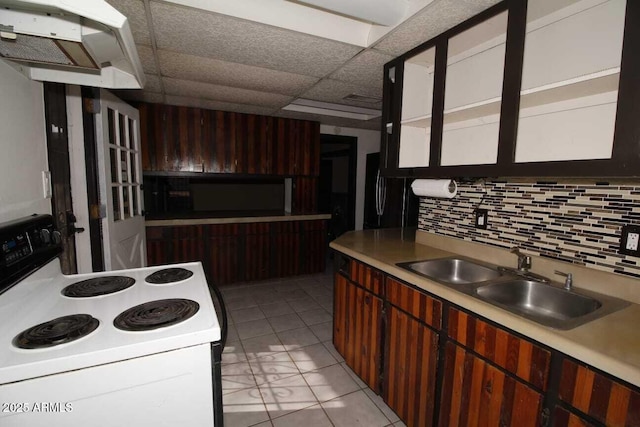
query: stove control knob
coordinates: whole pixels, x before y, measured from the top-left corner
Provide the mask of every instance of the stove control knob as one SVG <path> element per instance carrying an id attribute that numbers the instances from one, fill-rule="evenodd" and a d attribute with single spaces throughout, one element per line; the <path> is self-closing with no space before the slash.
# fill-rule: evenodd
<path id="1" fill-rule="evenodd" d="M 40 236 L 42 241 L 45 245 L 49 244 L 51 240 L 51 234 L 49 230 L 47 229 L 42 229 L 40 232 Z"/>
<path id="2" fill-rule="evenodd" d="M 56 230 L 57 231 L 53 231 L 52 235 L 53 241 L 55 244 L 60 244 L 62 240 L 61 234 L 60 232 Z"/>

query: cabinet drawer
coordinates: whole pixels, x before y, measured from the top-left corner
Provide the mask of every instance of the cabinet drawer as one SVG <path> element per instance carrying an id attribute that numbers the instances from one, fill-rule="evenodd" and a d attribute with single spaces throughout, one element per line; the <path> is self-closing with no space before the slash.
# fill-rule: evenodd
<path id="1" fill-rule="evenodd" d="M 455 308 L 449 307 L 448 332 L 449 337 L 510 372 L 527 382 L 542 390 L 547 390 L 548 377 L 551 357 L 550 352 L 528 341 Z"/>
<path id="2" fill-rule="evenodd" d="M 563 360 L 559 394 L 560 399 L 582 412 L 609 426 L 640 426 L 640 392 L 636 389 L 632 389 L 600 373 L 596 372 L 569 359 Z"/>
<path id="3" fill-rule="evenodd" d="M 383 291 L 384 275 L 382 272 L 377 270 L 372 267 L 352 259 L 349 265 L 349 278 L 355 283 L 370 291 L 376 295 L 381 296 Z"/>
<path id="4" fill-rule="evenodd" d="M 386 295 L 387 299 L 390 303 L 407 312 L 434 328 L 441 329 L 442 307 L 442 302 L 396 280 L 387 276 L 386 283 Z"/>

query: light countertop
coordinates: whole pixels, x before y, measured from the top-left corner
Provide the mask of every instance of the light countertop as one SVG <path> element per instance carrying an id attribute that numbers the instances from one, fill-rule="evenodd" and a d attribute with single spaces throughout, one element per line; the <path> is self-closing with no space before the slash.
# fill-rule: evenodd
<path id="1" fill-rule="evenodd" d="M 500 265 L 512 265 L 516 258 L 506 250 L 409 229 L 384 229 L 352 232 L 346 233 L 329 244 L 332 248 L 381 270 L 391 275 L 528 337 L 635 385 L 640 387 L 640 335 L 637 329 L 640 322 L 640 304 L 632 303 L 626 308 L 567 331 L 556 330 L 528 320 L 446 286 L 403 269 L 394 264 L 401 262 L 432 259 L 461 255 Z M 532 271 L 549 276 L 547 270 L 560 267 L 576 273 L 575 285 L 583 288 L 624 298 L 633 291 L 640 291 L 640 281 L 557 261 L 534 258 Z M 609 292 L 596 286 L 606 282 Z M 536 272 L 537 263 L 541 270 Z"/>

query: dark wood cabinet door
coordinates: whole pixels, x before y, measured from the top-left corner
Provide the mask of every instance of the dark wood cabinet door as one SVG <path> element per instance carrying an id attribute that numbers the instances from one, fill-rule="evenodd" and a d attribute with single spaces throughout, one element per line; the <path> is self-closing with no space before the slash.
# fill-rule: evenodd
<path id="1" fill-rule="evenodd" d="M 244 280 L 249 281 L 269 279 L 271 271 L 271 251 L 270 244 L 271 234 L 270 232 L 271 228 L 269 223 L 252 223 L 243 225 L 245 236 L 242 251 L 242 260 L 244 264 L 244 269 L 245 275 Z"/>
<path id="2" fill-rule="evenodd" d="M 553 422 L 553 427 L 595 427 L 595 424 L 590 423 L 579 416 L 559 406 L 554 407 Z"/>
<path id="3" fill-rule="evenodd" d="M 436 374 L 438 351 L 438 337 L 437 333 L 401 311 L 391 306 L 387 312 L 387 323 L 386 336 L 383 397 L 388 406 L 395 411 L 407 426 L 432 426 L 434 421 L 434 413 Z"/>
<path id="4" fill-rule="evenodd" d="M 380 380 L 379 382 L 381 355 L 381 328 L 382 300 L 352 283 L 340 274 L 336 274 L 334 318 L 334 344 L 336 348 L 345 359 L 346 364 L 376 393 L 380 393 Z"/>
<path id="5" fill-rule="evenodd" d="M 318 191 L 319 183 L 317 177 L 309 177 L 297 176 L 293 178 L 292 214 L 300 214 L 317 213 L 317 208 Z"/>
<path id="6" fill-rule="evenodd" d="M 473 351 L 526 382 L 531 384 L 541 390 L 546 391 L 548 383 L 551 359 L 550 351 L 528 340 L 519 337 L 508 331 L 481 320 L 477 317 L 455 308 L 449 307 L 447 331 L 450 338 Z"/>
<path id="7" fill-rule="evenodd" d="M 237 168 L 236 145 L 236 122 L 238 114 L 229 112 L 208 110 L 204 110 L 202 119 L 203 127 L 203 144 L 204 172 L 217 173 L 235 173 Z"/>
<path id="8" fill-rule="evenodd" d="M 164 133 L 165 129 L 164 124 L 164 106 L 160 104 L 140 104 L 138 108 L 140 116 L 140 130 L 142 162 L 142 167 L 143 171 L 160 171 L 164 170 L 165 162 L 165 146 Z"/>
<path id="9" fill-rule="evenodd" d="M 559 392 L 560 399 L 579 411 L 608 426 L 616 427 L 629 426 L 640 426 L 640 392 L 637 388 L 625 385 L 610 377 L 581 365 L 570 359 L 566 358 L 563 362 Z"/>
<path id="10" fill-rule="evenodd" d="M 290 221 L 292 222 L 276 222 L 272 223 L 273 234 L 273 247 L 272 251 L 273 263 L 273 277 L 282 277 L 300 274 L 301 268 L 301 258 L 303 255 L 300 250 L 301 244 L 300 222 Z"/>
<path id="11" fill-rule="evenodd" d="M 532 427 L 540 425 L 543 397 L 540 393 L 459 346 L 449 341 L 445 345 L 444 379 L 441 392 L 441 402 L 439 410 L 439 423 L 440 427 L 451 426 L 499 426 Z"/>
<path id="12" fill-rule="evenodd" d="M 268 131 L 270 124 L 270 118 L 264 116 L 260 116 L 249 114 L 238 114 L 236 122 L 236 157 L 238 161 L 236 171 L 237 173 L 250 174 L 271 174 L 271 162 L 269 162 L 269 157 L 271 153 L 271 139 L 269 138 Z"/>

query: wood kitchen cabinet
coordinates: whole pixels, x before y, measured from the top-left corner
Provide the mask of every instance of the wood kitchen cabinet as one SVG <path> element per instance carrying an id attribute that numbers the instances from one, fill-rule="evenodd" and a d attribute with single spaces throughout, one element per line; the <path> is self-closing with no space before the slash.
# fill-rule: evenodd
<path id="1" fill-rule="evenodd" d="M 135 106 L 140 110 L 141 121 L 141 142 L 143 157 L 143 171 L 148 172 L 200 172 L 216 174 L 269 175 L 290 176 L 319 176 L 320 128 L 318 122 L 209 110 L 190 107 L 142 103 Z"/>
<path id="2" fill-rule="evenodd" d="M 441 394 L 442 398 L 440 406 L 439 426 L 505 426 L 532 427 L 541 425 L 543 395 L 531 387 L 499 369 L 481 358 L 453 342 L 449 341 L 445 344 L 444 369 L 444 378 Z"/>
<path id="3" fill-rule="evenodd" d="M 306 273 L 310 274 L 324 271 L 325 261 L 325 252 L 317 249 L 325 246 L 326 220 L 311 220 L 307 221 L 294 221 L 250 223 L 156 226 L 146 228 L 147 265 L 161 265 L 182 262 L 201 261 L 208 278 L 213 284 L 223 284 L 290 276 Z"/>
<path id="4" fill-rule="evenodd" d="M 438 332 L 442 324 L 442 302 L 412 287 L 390 277 L 385 278 L 385 293 L 387 304 L 385 310 L 386 331 L 384 349 L 383 389 L 382 394 L 384 400 L 400 417 L 409 426 L 419 426 L 432 425 L 434 419 L 436 388 L 436 377 L 438 358 Z"/>
<path id="5" fill-rule="evenodd" d="M 483 318 L 388 275 L 365 263 L 337 253 L 335 266 L 334 323 L 334 345 L 353 369 L 387 404 L 407 426 L 552 426 L 557 427 L 626 426 L 640 426 L 640 389 Z M 374 341 L 378 343 L 377 351 L 371 347 Z M 361 329 L 368 324 L 370 329 Z"/>
<path id="6" fill-rule="evenodd" d="M 566 176 L 639 176 L 640 156 L 636 142 L 640 133 L 640 84 L 636 76 L 640 73 L 640 3 L 626 0 L 572 0 L 565 2 L 549 0 L 515 0 L 502 2 L 388 63 L 384 68 L 382 150 L 383 174 L 394 177 Z"/>
<path id="7" fill-rule="evenodd" d="M 380 383 L 379 378 L 381 358 L 381 339 L 382 299 L 352 282 L 340 273 L 335 273 L 334 332 L 333 341 L 336 348 L 343 356 L 347 365 L 376 393 L 380 393 Z"/>
<path id="8" fill-rule="evenodd" d="M 591 425 L 598 425 L 598 422 L 610 427 L 636 426 L 640 425 L 640 392 L 637 388 L 625 384 L 605 374 L 592 369 L 569 358 L 565 358 L 562 362 L 562 368 L 559 389 L 559 397 L 562 402 L 570 406 L 569 410 L 558 407 L 554 413 L 554 425 L 558 426 Z"/>

